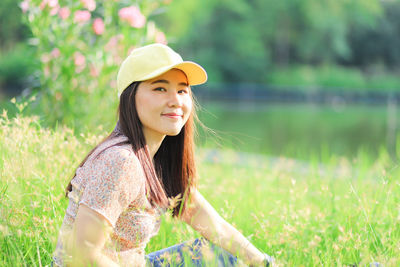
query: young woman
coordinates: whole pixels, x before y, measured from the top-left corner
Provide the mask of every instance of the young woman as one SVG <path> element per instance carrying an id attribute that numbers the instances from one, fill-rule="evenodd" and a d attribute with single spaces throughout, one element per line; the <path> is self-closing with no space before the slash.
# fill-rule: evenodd
<path id="1" fill-rule="evenodd" d="M 194 147 L 193 134 L 196 115 L 190 86 L 204 83 L 207 79 L 207 75 L 203 68 L 194 62 L 183 61 L 180 55 L 167 46 L 159 44 L 152 44 L 134 50 L 122 63 L 117 78 L 119 100 L 119 119 L 113 132 L 91 151 L 78 167 L 66 190 L 69 202 L 54 255 L 54 265 L 61 266 L 159 266 L 171 263 L 171 266 L 178 266 L 190 256 L 188 266 L 200 266 L 206 258 L 212 262 L 210 266 L 234 266 L 238 264 L 235 254 L 250 266 L 267 266 L 272 262 L 272 258 L 258 250 L 238 231 L 217 214 L 196 188 L 196 171 L 193 151 Z M 144 249 L 151 237 L 158 233 L 160 222 L 160 217 L 173 203 L 173 216 L 187 223 L 201 234 L 205 239 L 197 239 L 192 243 L 185 243 L 146 255 Z"/>

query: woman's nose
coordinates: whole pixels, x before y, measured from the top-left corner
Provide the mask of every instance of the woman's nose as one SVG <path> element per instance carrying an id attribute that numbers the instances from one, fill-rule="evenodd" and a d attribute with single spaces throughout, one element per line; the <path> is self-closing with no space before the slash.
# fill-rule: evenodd
<path id="1" fill-rule="evenodd" d="M 179 107 L 182 106 L 182 99 L 181 95 L 177 92 L 172 92 L 169 94 L 168 105 L 172 107 L 177 107 L 175 106 Z"/>

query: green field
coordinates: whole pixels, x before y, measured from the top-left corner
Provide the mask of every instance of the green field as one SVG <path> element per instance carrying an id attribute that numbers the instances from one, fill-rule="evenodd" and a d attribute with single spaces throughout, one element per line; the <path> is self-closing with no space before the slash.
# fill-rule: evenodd
<path id="1" fill-rule="evenodd" d="M 279 266 L 340 266 L 357 263 L 361 265 L 375 261 L 381 262 L 386 266 L 397 266 L 400 261 L 400 170 L 383 148 L 376 156 L 360 152 L 352 159 L 334 156 L 322 165 L 320 161 L 300 162 L 281 157 L 269 158 L 249 156 L 245 165 L 236 152 L 228 150 L 210 154 L 210 150 L 198 149 L 200 181 L 200 190 L 223 217 L 237 227 L 259 248 L 276 257 Z M 0 119 L 0 167 L 1 173 L 0 196 L 0 266 L 43 266 L 49 264 L 67 204 L 63 196 L 64 188 L 74 169 L 85 154 L 102 137 L 88 134 L 76 137 L 71 129 L 60 127 L 55 130 L 42 128 L 35 117 L 19 117 L 10 120 L 4 114 Z M 159 233 L 147 246 L 147 253 L 199 236 L 187 226 L 174 221 L 166 215 Z"/>

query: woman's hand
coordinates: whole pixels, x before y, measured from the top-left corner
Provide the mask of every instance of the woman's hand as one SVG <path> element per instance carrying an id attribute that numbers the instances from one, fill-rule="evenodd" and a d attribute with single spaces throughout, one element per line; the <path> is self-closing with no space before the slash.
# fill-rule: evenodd
<path id="1" fill-rule="evenodd" d="M 271 256 L 265 253 L 263 253 L 263 257 L 264 256 L 262 261 L 257 263 L 251 264 L 250 263 L 249 267 L 271 267 L 275 266 L 275 259 Z"/>
<path id="2" fill-rule="evenodd" d="M 266 266 L 265 263 L 266 256 L 253 245 L 235 228 L 224 220 L 197 190 L 193 190 L 189 207 L 181 217 L 181 219 L 191 226 L 194 229 L 207 239 L 234 255 L 238 255 L 243 261 L 250 266 Z M 270 256 L 267 260 L 271 260 Z M 273 266 L 271 262 L 269 266 Z"/>

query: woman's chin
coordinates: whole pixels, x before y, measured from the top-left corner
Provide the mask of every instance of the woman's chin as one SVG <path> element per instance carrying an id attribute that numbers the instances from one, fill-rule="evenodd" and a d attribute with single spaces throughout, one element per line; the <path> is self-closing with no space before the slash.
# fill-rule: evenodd
<path id="1" fill-rule="evenodd" d="M 168 136 L 174 136 L 178 135 L 181 131 L 181 127 L 180 129 L 173 129 L 169 130 L 166 134 Z"/>

